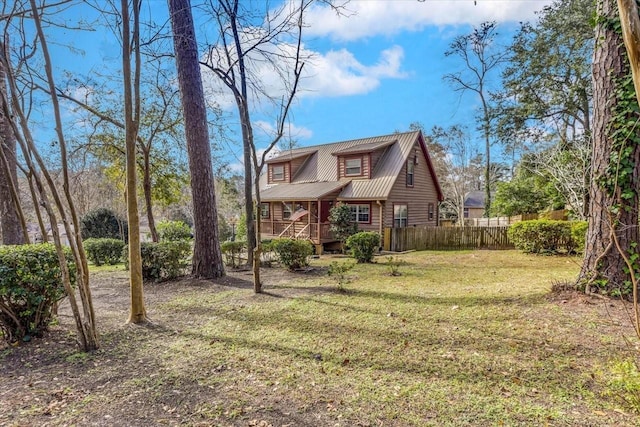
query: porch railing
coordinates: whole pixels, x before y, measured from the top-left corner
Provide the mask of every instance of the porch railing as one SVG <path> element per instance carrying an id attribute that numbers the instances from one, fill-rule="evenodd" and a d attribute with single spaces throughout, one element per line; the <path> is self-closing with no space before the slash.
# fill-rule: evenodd
<path id="1" fill-rule="evenodd" d="M 292 223 L 288 221 L 262 221 L 261 226 L 261 233 L 267 235 L 294 238 L 309 238 L 314 241 L 318 242 L 334 240 L 334 237 L 330 230 L 330 223 L 324 223 L 320 224 L 316 223 L 304 223 L 303 221 Z"/>

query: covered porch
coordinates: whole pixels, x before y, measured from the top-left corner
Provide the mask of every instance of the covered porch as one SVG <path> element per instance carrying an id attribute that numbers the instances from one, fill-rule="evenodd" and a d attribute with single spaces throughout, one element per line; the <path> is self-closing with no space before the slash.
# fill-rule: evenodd
<path id="1" fill-rule="evenodd" d="M 320 245 L 337 241 L 330 230 L 330 225 L 328 219 L 329 211 L 336 201 L 326 199 L 322 200 L 262 202 L 260 230 L 262 238 L 283 238 L 306 239 L 316 245 Z"/>

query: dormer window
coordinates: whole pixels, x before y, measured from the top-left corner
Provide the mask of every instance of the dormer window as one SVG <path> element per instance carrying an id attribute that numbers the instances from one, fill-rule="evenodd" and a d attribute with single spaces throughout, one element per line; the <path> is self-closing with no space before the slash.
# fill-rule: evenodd
<path id="1" fill-rule="evenodd" d="M 351 158 L 345 160 L 345 176 L 362 176 L 362 157 L 357 158 Z"/>
<path id="2" fill-rule="evenodd" d="M 285 178 L 285 174 L 284 165 L 273 165 L 272 168 L 272 180 L 275 181 L 284 181 Z"/>

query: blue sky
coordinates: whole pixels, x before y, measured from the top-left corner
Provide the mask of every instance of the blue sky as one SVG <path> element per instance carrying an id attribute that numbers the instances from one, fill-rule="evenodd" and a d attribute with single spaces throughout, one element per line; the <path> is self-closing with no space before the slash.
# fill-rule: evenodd
<path id="1" fill-rule="evenodd" d="M 434 124 L 445 127 L 454 124 L 466 124 L 472 131 L 475 127 L 474 115 L 479 100 L 472 94 L 460 95 L 442 80 L 443 74 L 463 68 L 461 63 L 453 57 L 446 58 L 444 53 L 455 36 L 468 33 L 474 25 L 490 20 L 497 21 L 501 43 L 507 44 L 521 22 L 535 19 L 535 12 L 550 4 L 550 0 L 352 0 L 346 7 L 350 16 L 339 17 L 323 6 L 314 7 L 306 17 L 304 50 L 314 58 L 305 65 L 306 76 L 301 83 L 300 92 L 291 114 L 292 137 L 303 146 L 390 133 L 407 129 L 411 122 L 421 122 L 428 131 Z M 70 31 L 56 36 L 72 39 L 74 46 L 86 52 L 80 60 L 59 50 L 59 68 L 99 71 L 108 67 L 120 69 L 119 44 L 112 33 L 97 27 L 95 31 L 78 36 L 77 32 Z M 241 147 L 239 134 L 232 135 L 223 149 L 227 154 L 232 170 L 241 170 Z M 143 12 L 160 22 L 166 20 L 166 0 L 150 0 L 144 3 Z M 222 106 L 233 129 L 237 119 L 236 109 L 228 97 L 210 94 L 210 98 Z M 255 134 L 266 139 L 259 129 L 268 129 L 274 121 L 267 111 L 256 111 L 253 116 L 258 129 Z M 197 32 L 207 27 L 198 15 L 198 9 L 194 8 Z M 95 12 L 79 9 L 77 14 L 88 19 L 95 18 Z M 204 73 L 205 87 L 215 87 L 214 78 Z M 199 41 L 203 41 L 204 35 L 198 34 Z M 493 155 L 500 155 L 497 146 Z M 274 76 L 264 75 L 267 80 Z"/>
<path id="2" fill-rule="evenodd" d="M 443 81 L 443 75 L 461 68 L 460 62 L 452 57 L 446 58 L 444 53 L 455 36 L 468 33 L 474 25 L 490 20 L 499 22 L 500 43 L 508 44 L 521 21 L 535 20 L 535 13 L 552 1 L 510 0 L 476 0 L 444 0 L 353 0 L 347 6 L 351 17 L 338 17 L 326 8 L 317 7 L 306 18 L 308 25 L 304 48 L 314 53 L 315 59 L 305 65 L 309 77 L 302 82 L 300 95 L 293 109 L 291 118 L 294 140 L 304 146 L 391 133 L 397 130 L 407 130 L 410 123 L 421 122 L 428 131 L 434 124 L 445 127 L 454 124 L 466 124 L 472 132 L 475 128 L 474 115 L 479 100 L 472 94 L 460 95 Z M 269 117 L 255 114 L 259 126 L 269 128 Z M 234 168 L 239 171 L 241 163 L 235 162 Z M 496 146 L 494 154 L 499 156 L 500 149 Z"/>

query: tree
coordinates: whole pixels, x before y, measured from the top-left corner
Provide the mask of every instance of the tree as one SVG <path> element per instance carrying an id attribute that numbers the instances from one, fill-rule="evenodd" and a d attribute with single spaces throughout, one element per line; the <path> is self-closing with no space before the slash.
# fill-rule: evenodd
<path id="1" fill-rule="evenodd" d="M 532 173 L 526 165 L 527 163 L 523 161 L 511 181 L 498 183 L 493 205 L 493 213 L 499 216 L 510 216 L 535 213 L 548 209 L 553 206 L 555 193 L 549 187 L 549 180 L 545 177 Z"/>
<path id="2" fill-rule="evenodd" d="M 216 200 L 208 132 L 207 119 L 194 25 L 189 0 L 168 0 L 170 17 L 173 34 L 174 46 L 185 126 L 185 130 L 189 160 L 189 169 L 191 173 L 191 188 L 193 200 L 194 226 L 194 248 L 192 274 L 197 277 L 212 278 L 224 276 L 224 268 L 218 233 Z"/>
<path id="3" fill-rule="evenodd" d="M 344 245 L 347 239 L 352 235 L 358 232 L 358 224 L 353 221 L 351 210 L 347 204 L 342 203 L 338 203 L 330 209 L 328 218 L 330 225 L 330 230 L 338 241 L 342 243 L 344 251 Z"/>
<path id="4" fill-rule="evenodd" d="M 301 0 L 298 7 L 292 2 L 286 2 L 274 11 L 267 2 L 265 10 L 257 11 L 255 7 L 236 0 L 221 0 L 215 3 L 209 1 L 210 11 L 217 25 L 218 43 L 209 46 L 207 58 L 202 64 L 210 69 L 233 95 L 240 120 L 243 144 L 245 207 L 245 216 L 247 232 L 248 263 L 252 264 L 254 279 L 254 292 L 261 293 L 260 266 L 261 247 L 260 236 L 260 221 L 256 220 L 252 187 L 255 192 L 255 206 L 260 206 L 259 180 L 268 154 L 283 137 L 288 114 L 297 90 L 304 63 L 301 59 L 301 42 L 304 12 L 313 0 Z M 275 131 L 261 155 L 258 151 L 251 116 L 251 107 L 257 97 L 274 105 L 277 111 Z M 264 83 L 257 78 L 259 69 L 266 65 L 276 72 L 283 88 L 279 97 L 269 93 Z M 262 22 L 262 26 L 255 26 L 256 21 Z"/>
<path id="5" fill-rule="evenodd" d="M 133 28 L 130 28 L 129 5 L 129 0 L 121 0 L 122 28 L 122 66 L 124 90 L 124 111 L 126 159 L 126 192 L 128 227 L 129 231 L 128 259 L 130 282 L 130 310 L 128 322 L 136 324 L 148 322 L 144 300 L 140 234 L 140 224 L 138 211 L 136 145 L 140 120 L 140 72 L 141 68 L 139 24 L 140 10 L 140 1 L 136 0 L 132 1 Z M 134 58 L 133 71 L 131 60 L 132 54 Z"/>
<path id="6" fill-rule="evenodd" d="M 589 175 L 591 158 L 591 139 L 585 135 L 583 138 L 577 138 L 573 140 L 570 148 L 563 147 L 559 144 L 553 145 L 545 149 L 531 152 L 526 157 L 524 165 L 530 172 L 544 179 L 555 188 L 556 194 L 560 195 L 566 208 L 572 211 L 573 216 L 577 219 L 586 220 L 588 212 Z"/>
<path id="7" fill-rule="evenodd" d="M 462 226 L 464 219 L 464 200 L 468 192 L 479 188 L 480 180 L 479 170 L 477 165 L 482 159 L 471 145 L 469 136 L 465 128 L 459 125 L 453 125 L 446 129 L 435 125 L 428 134 L 426 139 L 430 141 L 429 146 L 441 147 L 443 155 L 439 156 L 440 167 L 438 171 L 438 176 L 444 195 L 444 200 L 442 204 L 442 211 L 449 212 L 451 217 L 456 219 Z"/>
<path id="8" fill-rule="evenodd" d="M 629 270 L 624 257 L 636 258 L 638 253 L 638 184 L 640 172 L 640 137 L 634 130 L 640 114 L 623 42 L 615 0 L 599 0 L 597 10 L 596 41 L 593 65 L 594 96 L 592 162 L 590 193 L 590 215 L 585 254 L 579 278 L 587 293 L 596 292 L 611 294 L 619 293 L 628 294 L 632 292 Z"/>
<path id="9" fill-rule="evenodd" d="M 35 0 L 30 0 L 28 10 L 20 10 L 15 2 L 11 14 L 4 17 L 3 35 L 11 33 L 23 43 L 21 48 L 12 50 L 5 37 L 0 60 L 5 71 L 8 85 L 8 90 L 6 94 L 1 91 L 3 114 L 11 118 L 10 122 L 13 133 L 21 150 L 22 157 L 37 189 L 38 200 L 33 200 L 34 204 L 41 204 L 48 215 L 62 276 L 62 281 L 69 299 L 78 335 L 78 342 L 83 350 L 88 351 L 97 349 L 99 345 L 89 283 L 88 265 L 81 238 L 78 217 L 70 189 L 66 139 L 63 130 L 62 116 L 58 97 L 54 94 L 55 82 L 53 75 L 53 66 L 42 24 L 43 7 L 37 7 Z M 62 190 L 58 188 L 47 166 L 34 141 L 29 120 L 24 108 L 30 108 L 33 84 L 19 89 L 13 60 L 17 62 L 24 68 L 29 68 L 31 78 L 36 71 L 29 63 L 37 53 L 33 46 L 38 46 L 41 50 L 41 58 L 44 65 L 44 73 L 42 77 L 49 89 L 51 110 L 53 114 L 62 179 Z M 76 289 L 71 284 L 70 275 L 58 228 L 58 215 L 60 215 L 77 268 Z M 28 13 L 32 21 L 35 34 L 27 35 L 26 28 L 21 22 L 14 26 L 14 17 L 18 20 Z M 78 294 L 81 302 L 79 306 L 77 299 Z"/>
<path id="10" fill-rule="evenodd" d="M 24 216 L 20 211 L 20 203 L 17 188 L 17 165 L 16 144 L 10 122 L 10 118 L 4 114 L 5 107 L 0 104 L 0 231 L 1 243 L 7 245 L 23 244 L 29 242 Z M 6 99 L 6 72 L 0 60 L 0 90 L 2 99 Z M 0 47 L 4 47 L 3 38 L 0 38 Z M 4 102 L 0 98 L 0 103 Z"/>
<path id="11" fill-rule="evenodd" d="M 547 177 L 559 191 L 566 196 L 566 203 L 577 218 L 586 218 L 588 211 L 588 192 L 590 164 L 591 112 L 593 94 L 591 76 L 591 65 L 594 43 L 594 36 L 591 21 L 595 11 L 595 3 L 591 0 L 568 0 L 555 2 L 541 11 L 535 24 L 523 23 L 509 50 L 508 63 L 502 74 L 502 90 L 492 95 L 495 102 L 495 132 L 505 149 L 515 157 L 517 152 L 531 154 L 529 165 L 534 165 L 533 172 Z"/>
<path id="12" fill-rule="evenodd" d="M 187 173 L 179 147 L 183 122 L 180 110 L 178 91 L 173 87 L 173 76 L 160 59 L 154 59 L 158 54 L 148 53 L 139 81 L 140 91 L 146 95 L 140 101 L 140 116 L 136 142 L 139 155 L 136 159 L 140 176 L 140 189 L 143 195 L 147 220 L 153 241 L 159 241 L 155 225 L 154 205 L 159 204 L 166 206 L 177 201 L 183 183 L 187 182 Z M 75 155 L 89 155 L 105 164 L 106 173 L 119 185 L 123 187 L 125 164 L 125 122 L 119 118 L 123 113 L 122 92 L 110 90 L 107 84 L 94 83 L 88 79 L 86 83 L 78 84 L 78 77 L 74 76 L 71 86 L 65 89 L 58 89 L 58 95 L 72 104 L 76 111 L 83 110 L 88 113 L 87 121 L 91 123 L 93 131 L 78 142 Z M 85 100 L 71 94 L 75 92 L 84 93 Z M 153 44 L 154 40 L 142 42 L 148 47 Z"/>
<path id="13" fill-rule="evenodd" d="M 591 63 L 593 52 L 594 37 L 591 21 L 595 11 L 593 0 L 561 0 L 543 8 L 535 24 L 523 23 L 508 51 L 508 62 L 502 74 L 502 89 L 493 95 L 495 101 L 496 131 L 506 150 L 512 152 L 519 150 L 527 142 L 531 144 L 552 141 L 564 147 L 570 147 L 573 140 L 589 136 L 591 129 L 591 108 L 592 98 Z"/>
<path id="14" fill-rule="evenodd" d="M 491 155 L 490 151 L 491 145 L 491 113 L 489 90 L 490 76 L 493 71 L 498 69 L 505 60 L 506 52 L 496 45 L 496 22 L 484 22 L 478 27 L 474 27 L 473 31 L 469 34 L 456 37 L 445 53 L 446 56 L 456 56 L 460 58 L 466 67 L 463 71 L 446 74 L 443 79 L 448 82 L 458 91 L 470 91 L 479 96 L 481 102 L 480 117 L 481 128 L 485 144 L 485 181 L 484 185 L 485 197 L 485 213 L 488 214 L 491 210 Z"/>

